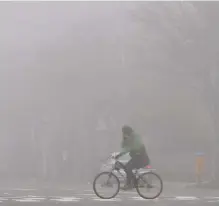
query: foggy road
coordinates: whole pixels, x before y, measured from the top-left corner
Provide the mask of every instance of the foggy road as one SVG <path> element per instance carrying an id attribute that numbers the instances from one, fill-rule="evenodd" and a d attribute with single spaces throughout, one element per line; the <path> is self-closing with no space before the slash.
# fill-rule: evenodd
<path id="1" fill-rule="evenodd" d="M 52 188 L 31 190 L 17 189 L 6 190 L 1 189 L 0 196 L 1 196 L 0 200 L 4 205 L 4 203 L 12 205 L 51 205 L 90 205 L 131 205 L 135 204 L 139 205 L 145 205 L 146 202 L 148 206 L 149 205 L 161 205 L 165 206 L 174 205 L 178 205 L 182 206 L 187 205 L 197 205 L 201 206 L 208 205 L 218 205 L 219 201 L 219 195 L 218 191 L 205 190 L 191 189 L 182 189 L 176 188 L 174 192 L 174 188 L 166 188 L 162 195 L 158 198 L 154 200 L 147 200 L 140 198 L 135 190 L 125 192 L 121 191 L 116 198 L 108 200 L 104 200 L 97 197 L 93 192 L 91 188 L 87 187 L 79 187 L 81 188 L 67 189 L 56 189 Z"/>

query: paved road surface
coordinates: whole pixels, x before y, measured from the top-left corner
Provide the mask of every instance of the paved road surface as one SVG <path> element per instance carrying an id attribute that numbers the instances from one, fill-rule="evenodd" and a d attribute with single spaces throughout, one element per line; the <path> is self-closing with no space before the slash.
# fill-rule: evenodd
<path id="1" fill-rule="evenodd" d="M 219 205 L 219 192 L 215 191 L 199 189 L 187 189 L 169 185 L 164 191 L 162 195 L 158 198 L 154 200 L 145 200 L 139 197 L 135 190 L 127 192 L 120 192 L 116 198 L 109 200 L 103 200 L 96 197 L 91 188 L 81 187 L 76 188 L 72 189 L 34 189 L 0 189 L 0 202 L 3 205 L 13 205 L 17 206 L 20 205 L 25 206 L 25 205 L 29 206 L 36 205 L 40 206 L 61 205 L 84 205 L 89 206 L 105 205 L 109 206 L 118 205 L 134 205 L 139 206 L 143 205 L 152 206 L 154 205 L 159 206 L 184 206 L 188 205 L 201 206 L 214 206 Z"/>

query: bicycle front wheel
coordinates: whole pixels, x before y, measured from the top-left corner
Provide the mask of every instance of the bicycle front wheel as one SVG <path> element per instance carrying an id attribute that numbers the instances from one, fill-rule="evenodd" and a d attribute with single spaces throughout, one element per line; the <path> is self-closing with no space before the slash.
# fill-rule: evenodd
<path id="1" fill-rule="evenodd" d="M 111 199 L 115 197 L 118 193 L 120 189 L 120 182 L 117 176 L 111 172 L 103 172 L 99 174 L 95 177 L 93 184 L 93 189 L 95 193 L 99 198 L 104 199 Z"/>
<path id="2" fill-rule="evenodd" d="M 141 174 L 137 180 L 137 182 L 136 189 L 139 195 L 140 196 L 145 199 L 154 199 L 158 197 L 162 192 L 163 188 L 163 183 L 161 178 L 160 177 L 160 176 L 153 172 L 147 172 L 142 174 Z"/>

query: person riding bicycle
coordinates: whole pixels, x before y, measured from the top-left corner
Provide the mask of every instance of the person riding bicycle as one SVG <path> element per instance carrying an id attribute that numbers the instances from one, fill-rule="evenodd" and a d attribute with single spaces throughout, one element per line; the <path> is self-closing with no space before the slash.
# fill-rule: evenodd
<path id="1" fill-rule="evenodd" d="M 132 174 L 133 176 L 132 170 L 135 169 L 139 169 L 144 167 L 150 164 L 150 161 L 148 156 L 146 150 L 144 143 L 142 141 L 140 136 L 134 132 L 134 131 L 130 126 L 126 125 L 125 124 L 122 128 L 123 137 L 122 144 L 121 143 L 122 150 L 119 154 L 115 156 L 115 159 L 117 159 L 122 156 L 128 153 L 130 153 L 129 154 L 131 158 L 127 164 L 125 166 L 125 171 L 127 175 L 127 180 L 125 185 L 123 189 L 126 190 L 131 189 L 132 187 L 131 183 L 132 179 Z"/>

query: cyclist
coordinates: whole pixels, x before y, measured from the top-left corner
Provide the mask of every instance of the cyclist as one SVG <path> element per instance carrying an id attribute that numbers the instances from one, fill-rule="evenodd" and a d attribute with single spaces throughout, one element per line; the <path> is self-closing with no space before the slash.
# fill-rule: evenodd
<path id="1" fill-rule="evenodd" d="M 115 156 L 115 159 L 117 159 L 127 153 L 129 153 L 129 154 L 131 158 L 127 164 L 125 166 L 125 171 L 127 175 L 127 178 L 126 183 L 123 189 L 126 190 L 131 189 L 132 187 L 131 180 L 132 182 L 132 174 L 133 176 L 132 170 L 135 169 L 139 169 L 144 167 L 150 164 L 150 161 L 146 151 L 144 143 L 142 141 L 140 136 L 134 132 L 134 131 L 130 126 L 126 125 L 125 124 L 122 128 L 123 139 L 121 144 L 122 150 L 119 154 Z"/>

